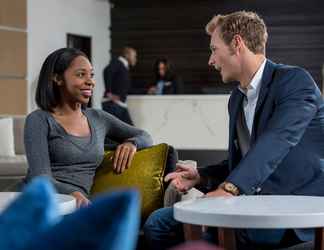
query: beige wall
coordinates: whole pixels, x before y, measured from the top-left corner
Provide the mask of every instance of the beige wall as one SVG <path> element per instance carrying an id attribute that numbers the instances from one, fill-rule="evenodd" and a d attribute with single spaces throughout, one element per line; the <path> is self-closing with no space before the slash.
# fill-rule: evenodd
<path id="1" fill-rule="evenodd" d="M 26 5 L 28 0 L 0 0 L 0 81 L 0 91 L 1 95 L 0 102 L 0 114 L 25 114 L 27 111 L 27 83 L 26 79 L 27 69 L 27 10 Z"/>

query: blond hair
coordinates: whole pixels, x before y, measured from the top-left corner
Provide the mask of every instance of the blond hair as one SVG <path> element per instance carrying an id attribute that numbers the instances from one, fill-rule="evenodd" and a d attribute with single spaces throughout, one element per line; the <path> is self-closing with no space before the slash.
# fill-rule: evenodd
<path id="1" fill-rule="evenodd" d="M 244 42 L 249 49 L 251 51 L 255 54 L 265 54 L 265 48 L 268 36 L 267 30 L 266 26 L 264 22 L 256 13 L 252 12 L 242 11 L 237 11 L 239 12 L 234 12 L 227 15 L 220 15 L 214 16 L 211 20 L 206 26 L 206 31 L 210 36 L 218 27 L 219 29 L 221 37 L 225 43 L 225 44 L 230 45 L 234 36 L 239 35 L 243 38 Z"/>

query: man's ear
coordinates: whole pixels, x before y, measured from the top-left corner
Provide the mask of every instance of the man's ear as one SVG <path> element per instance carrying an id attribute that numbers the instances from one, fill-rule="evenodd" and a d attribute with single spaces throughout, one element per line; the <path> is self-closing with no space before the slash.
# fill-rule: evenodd
<path id="1" fill-rule="evenodd" d="M 234 35 L 233 40 L 232 38 L 231 46 L 233 50 L 233 53 L 236 54 L 240 52 L 243 47 L 244 43 L 243 38 L 239 35 Z"/>

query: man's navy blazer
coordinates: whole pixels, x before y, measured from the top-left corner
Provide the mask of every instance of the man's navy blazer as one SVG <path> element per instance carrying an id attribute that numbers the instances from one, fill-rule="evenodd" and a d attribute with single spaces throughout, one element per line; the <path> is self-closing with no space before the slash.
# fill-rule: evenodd
<path id="1" fill-rule="evenodd" d="M 226 180 L 238 186 L 241 192 L 248 195 L 257 194 L 290 195 L 324 195 L 324 103 L 320 91 L 309 73 L 302 68 L 278 64 L 267 60 L 262 78 L 261 87 L 255 111 L 249 151 L 243 159 L 237 142 L 236 122 L 239 110 L 242 104 L 243 96 L 242 92 L 236 89 L 232 92 L 229 102 L 229 150 L 228 167 L 229 174 Z"/>
<path id="2" fill-rule="evenodd" d="M 120 97 L 121 101 L 125 102 L 127 97 L 127 95 L 131 87 L 131 81 L 129 73 L 129 71 L 126 67 L 119 59 L 115 58 L 111 60 L 110 64 L 106 66 L 103 72 L 104 81 L 105 85 L 105 91 L 109 93 L 109 92 Z"/>

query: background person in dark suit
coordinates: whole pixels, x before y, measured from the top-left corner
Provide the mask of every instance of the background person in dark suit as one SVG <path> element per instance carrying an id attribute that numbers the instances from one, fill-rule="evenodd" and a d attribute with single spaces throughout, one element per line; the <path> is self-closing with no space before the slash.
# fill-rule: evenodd
<path id="1" fill-rule="evenodd" d="M 121 120 L 133 126 L 133 123 L 129 114 L 126 103 L 127 95 L 131 87 L 131 79 L 129 73 L 129 67 L 135 66 L 137 62 L 137 54 L 136 50 L 130 47 L 126 47 L 122 50 L 122 54 L 117 58 L 112 59 L 108 66 L 106 66 L 103 72 L 104 79 L 105 85 L 105 91 L 103 100 L 102 105 L 103 110 L 115 116 Z"/>
<path id="2" fill-rule="evenodd" d="M 229 153 L 228 160 L 219 165 L 195 169 L 179 163 L 175 172 L 168 175 L 166 179 L 180 191 L 186 191 L 197 184 L 205 188 L 208 197 L 213 197 L 243 195 L 307 195 L 324 196 L 324 103 L 320 91 L 307 71 L 299 67 L 276 64 L 265 58 L 265 49 L 267 38 L 267 31 L 264 22 L 256 13 L 242 11 L 224 15 L 218 15 L 211 20 L 206 29 L 211 38 L 211 55 L 208 63 L 219 71 L 224 82 L 239 81 L 239 86 L 232 92 L 229 102 Z M 313 230 L 255 230 L 236 230 L 239 249 L 264 249 L 264 244 L 268 247 L 284 247 L 304 241 L 309 241 L 313 239 Z M 165 208 L 156 211 L 149 217 L 144 227 L 144 232 L 150 246 L 159 246 L 159 249 L 165 249 L 182 240 L 182 225 L 173 219 L 172 208 Z M 170 239 L 170 232 L 175 232 L 178 237 Z"/>
<path id="3" fill-rule="evenodd" d="M 154 84 L 148 88 L 148 94 L 164 95 L 167 94 L 182 94 L 183 92 L 183 83 L 181 78 L 174 72 L 172 67 L 168 59 L 164 58 L 161 58 L 156 60 L 154 64 L 154 73 L 155 75 Z"/>

